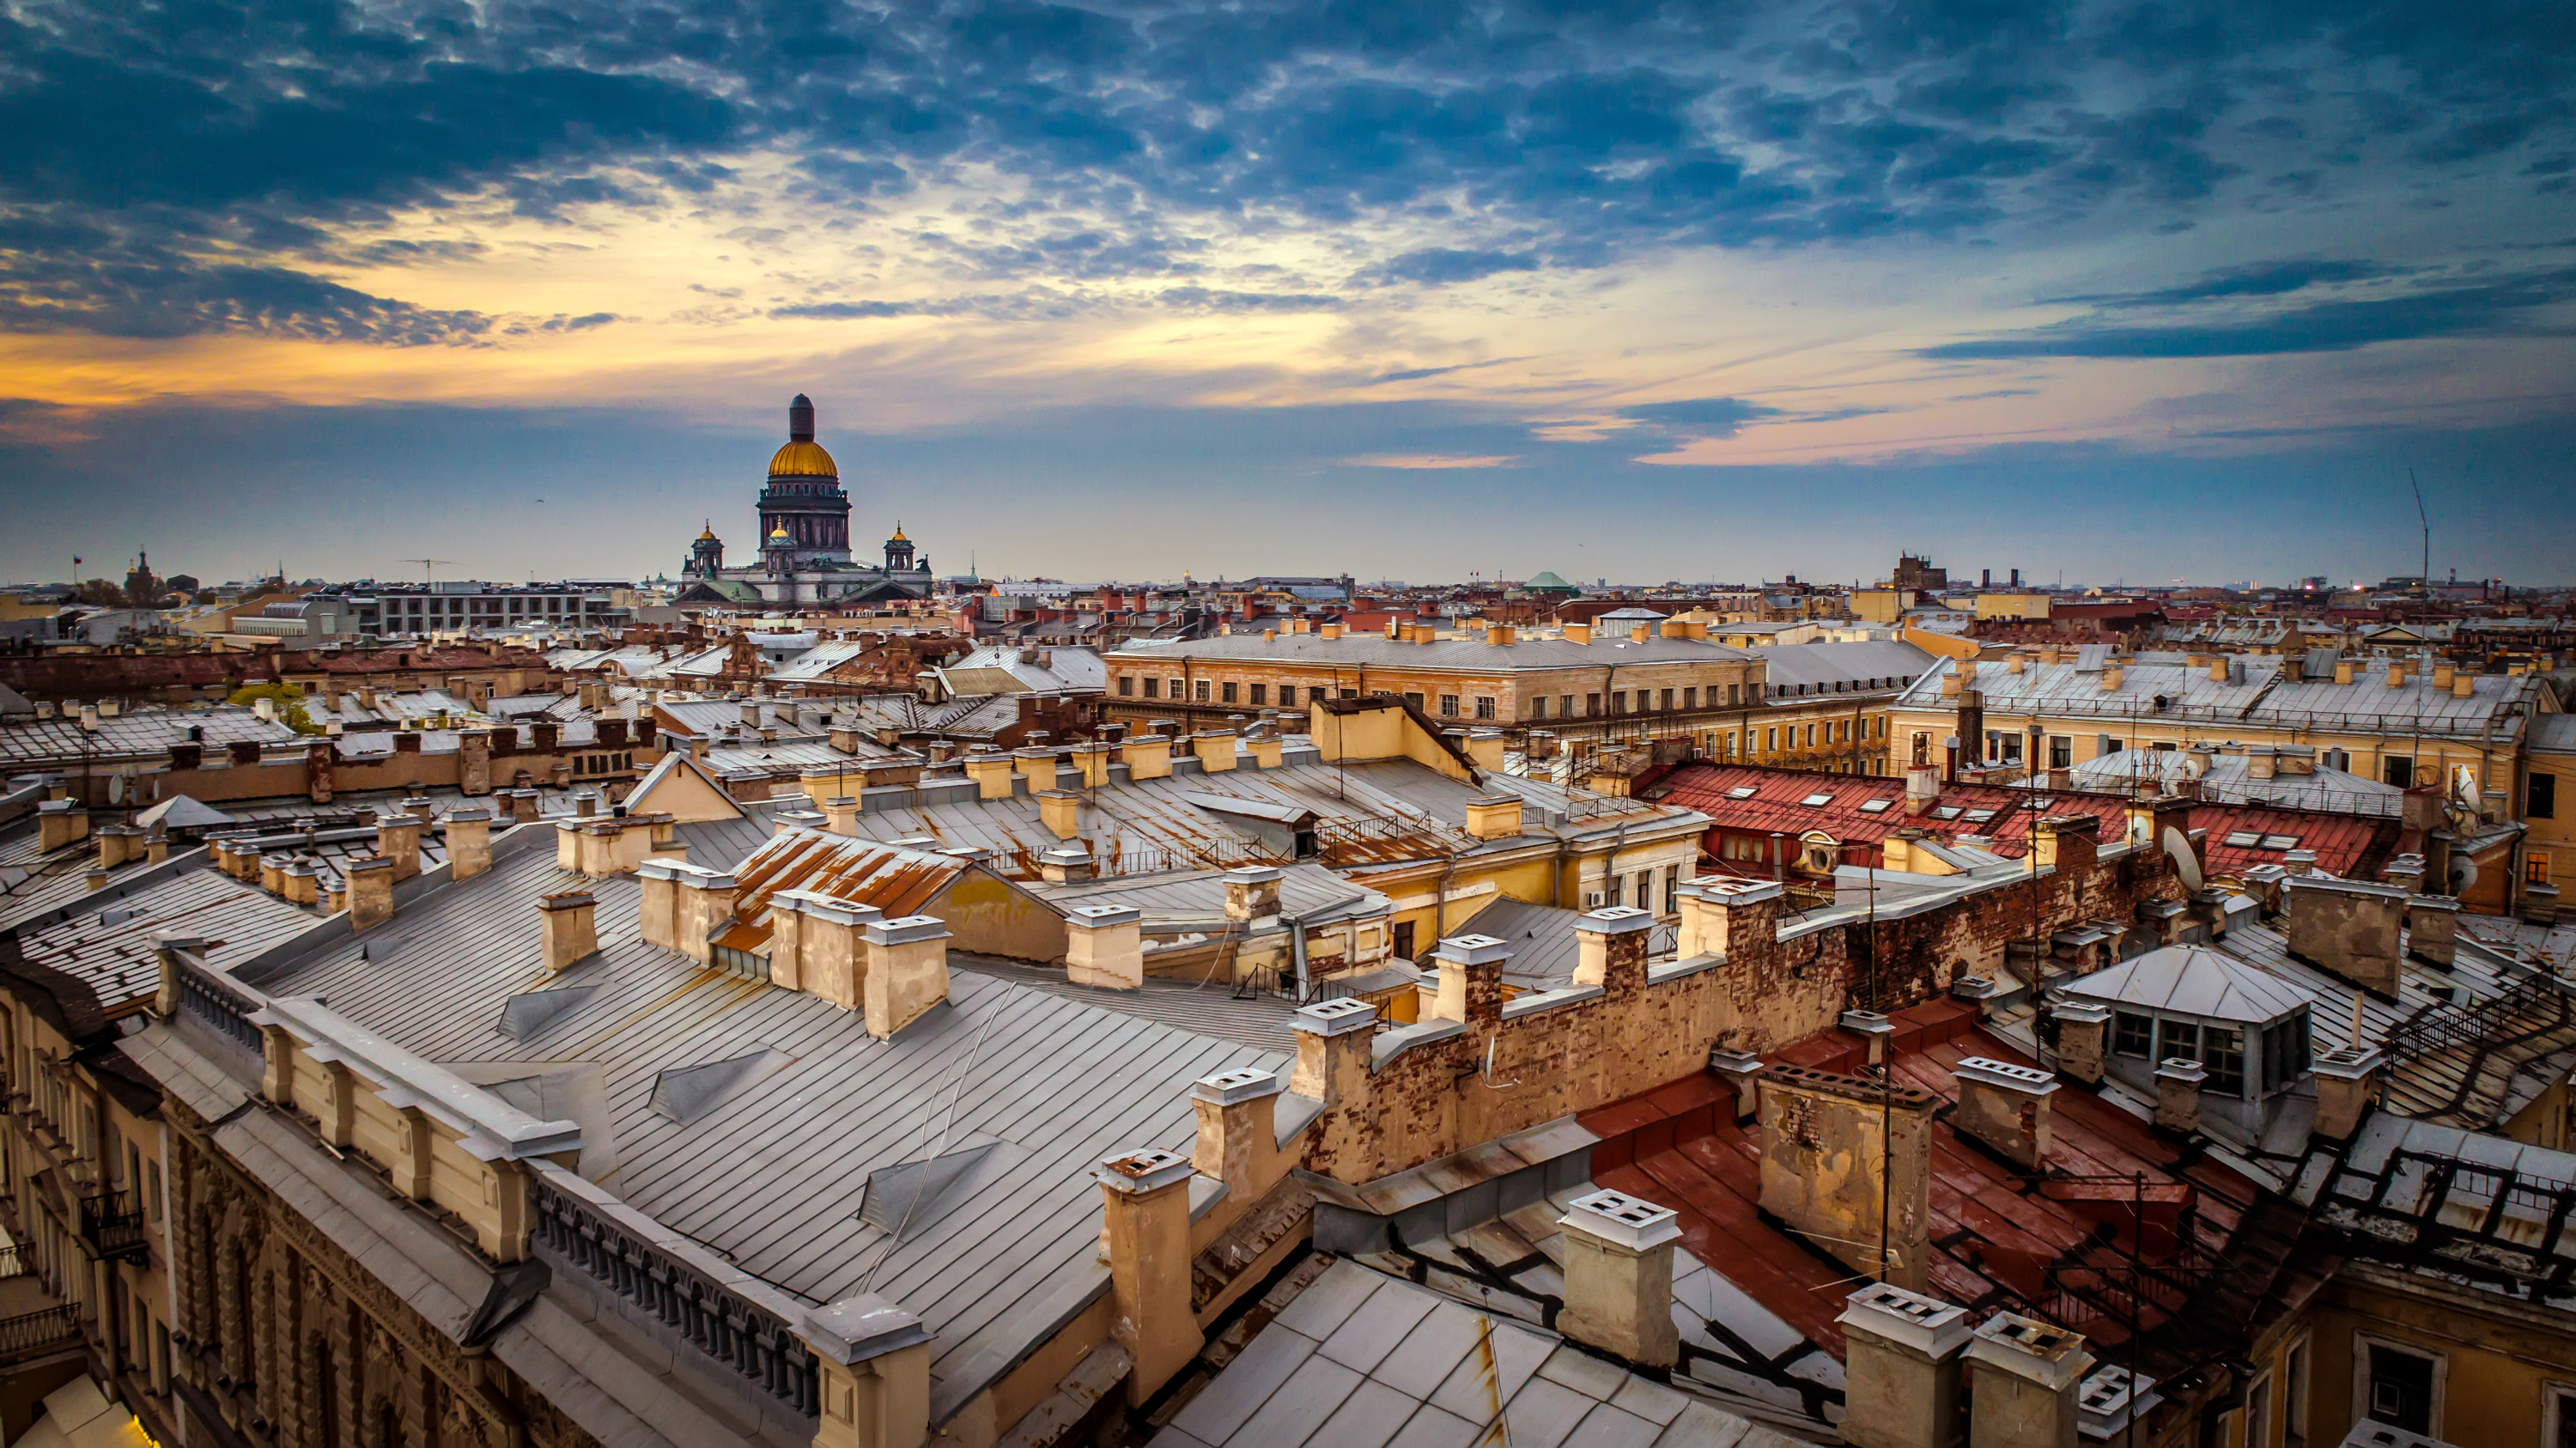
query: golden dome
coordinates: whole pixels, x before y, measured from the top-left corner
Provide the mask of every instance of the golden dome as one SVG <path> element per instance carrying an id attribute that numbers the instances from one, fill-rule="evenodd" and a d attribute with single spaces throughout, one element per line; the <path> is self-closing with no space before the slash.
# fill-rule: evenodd
<path id="1" fill-rule="evenodd" d="M 768 468 L 771 477 L 817 477 L 838 478 L 837 466 L 830 454 L 819 444 L 809 441 L 789 441 L 775 453 Z"/>
<path id="2" fill-rule="evenodd" d="M 899 522 L 897 528 L 888 542 L 909 542 Z"/>
<path id="3" fill-rule="evenodd" d="M 713 541 L 717 536 L 712 533 L 711 522 L 709 519 L 699 536 L 699 541 Z"/>
<path id="4" fill-rule="evenodd" d="M 776 525 L 768 536 L 771 540 L 784 542 L 791 541 L 791 536 L 781 523 Z"/>

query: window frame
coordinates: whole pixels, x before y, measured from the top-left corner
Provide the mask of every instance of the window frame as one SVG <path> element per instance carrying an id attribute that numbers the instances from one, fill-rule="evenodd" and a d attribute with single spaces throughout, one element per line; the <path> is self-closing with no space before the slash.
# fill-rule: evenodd
<path id="1" fill-rule="evenodd" d="M 2155 1018 L 2152 1014 L 2123 1011 L 2114 1009 L 2112 1025 L 2112 1054 L 2126 1058 L 2144 1060 L 2152 1059 L 2155 1036 Z M 2143 1029 L 2138 1036 L 2131 1035 L 2125 1028 L 2130 1021 L 2142 1023 Z M 2139 1040 L 2137 1049 L 2127 1049 L 2120 1044 L 2125 1040 Z"/>
<path id="2" fill-rule="evenodd" d="M 2448 1354 L 2356 1328 L 2354 1335 L 2354 1361 L 2352 1373 L 2352 1418 L 2356 1421 L 2371 1417 L 2372 1353 L 2381 1350 L 2424 1359 L 2431 1363 L 2428 1426 L 2422 1432 L 2437 1439 L 2442 1438 L 2445 1413 Z"/>

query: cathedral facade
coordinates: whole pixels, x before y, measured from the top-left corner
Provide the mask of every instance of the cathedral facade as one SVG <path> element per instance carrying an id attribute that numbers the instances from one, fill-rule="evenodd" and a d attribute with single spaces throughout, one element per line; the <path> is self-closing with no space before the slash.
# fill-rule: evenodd
<path id="1" fill-rule="evenodd" d="M 831 454 L 816 441 L 815 410 L 811 400 L 800 393 L 789 406 L 788 441 L 773 455 L 758 501 L 760 539 L 757 565 L 727 568 L 723 561 L 724 545 L 708 525 L 694 542 L 682 570 L 689 582 L 674 601 L 681 603 L 819 603 L 928 597 L 933 583 L 927 555 L 916 557 L 914 546 L 899 527 L 883 546 L 882 562 L 861 562 L 850 547 L 850 502 Z"/>

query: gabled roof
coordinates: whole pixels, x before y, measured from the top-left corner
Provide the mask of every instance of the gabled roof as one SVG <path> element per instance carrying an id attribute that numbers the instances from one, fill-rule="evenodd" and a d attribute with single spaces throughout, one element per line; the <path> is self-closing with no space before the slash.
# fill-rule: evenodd
<path id="1" fill-rule="evenodd" d="M 2067 983 L 2063 988 L 2069 996 L 2111 1004 L 2130 1005 L 2213 1020 L 2262 1025 L 2318 1004 L 2315 995 L 2280 977 L 2209 948 L 2191 945 L 2172 945 L 2153 950 L 2131 961 Z"/>
<path id="2" fill-rule="evenodd" d="M 147 828 L 158 825 L 168 829 L 203 829 L 234 823 L 235 817 L 202 803 L 187 795 L 180 793 L 136 815 L 133 823 Z"/>

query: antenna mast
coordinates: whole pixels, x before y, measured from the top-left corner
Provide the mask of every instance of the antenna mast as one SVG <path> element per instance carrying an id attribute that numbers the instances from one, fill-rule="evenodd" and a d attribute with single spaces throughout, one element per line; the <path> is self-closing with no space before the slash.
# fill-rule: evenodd
<path id="1" fill-rule="evenodd" d="M 2428 596 L 2430 587 L 2429 568 L 2429 522 L 2415 470 L 2410 465 L 2409 470 L 2410 485 L 2413 489 L 2419 512 L 2419 522 L 2422 526 L 2423 554 L 2421 585 Z"/>

